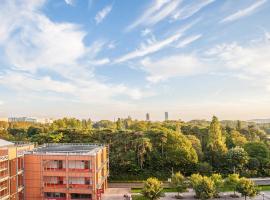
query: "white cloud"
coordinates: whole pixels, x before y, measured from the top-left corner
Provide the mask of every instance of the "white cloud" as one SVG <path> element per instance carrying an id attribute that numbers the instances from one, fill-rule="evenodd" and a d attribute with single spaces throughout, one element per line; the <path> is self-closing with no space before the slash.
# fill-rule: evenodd
<path id="1" fill-rule="evenodd" d="M 171 36 L 161 41 L 157 41 L 153 43 L 149 44 L 151 45 L 145 46 L 143 45 L 141 48 L 127 54 L 115 60 L 117 61 L 114 62 L 123 62 L 136 58 L 142 57 L 147 55 L 158 51 L 169 45 L 173 42 L 177 41 L 182 35 L 181 33 L 177 33 L 177 34 Z"/>
<path id="2" fill-rule="evenodd" d="M 220 23 L 222 23 L 234 21 L 244 17 L 250 15 L 256 11 L 256 9 L 257 9 L 267 2 L 267 0 L 259 0 L 255 1 L 255 3 L 244 9 L 240 10 L 235 13 L 234 13 L 220 21 Z"/>
<path id="3" fill-rule="evenodd" d="M 4 102 L 0 100 L 0 105 L 3 105 L 4 103 Z"/>
<path id="4" fill-rule="evenodd" d="M 260 87 L 270 89 L 270 56 L 269 58 L 270 52 L 270 41 L 253 43 L 245 46 L 242 46 L 236 43 L 218 45 L 210 50 L 205 54 L 212 59 L 212 62 L 219 66 L 232 72 L 236 76 L 240 79 L 253 80 L 252 83 Z"/>
<path id="5" fill-rule="evenodd" d="M 185 47 L 190 44 L 202 37 L 202 35 L 200 34 L 196 35 L 195 35 L 185 38 L 176 45 L 177 48 L 181 48 Z"/>
<path id="6" fill-rule="evenodd" d="M 193 3 L 189 4 L 178 10 L 172 15 L 172 18 L 175 20 L 181 20 L 186 19 L 192 16 L 201 10 L 205 7 L 214 2 L 216 0 L 198 0 L 200 1 L 196 1 Z"/>
<path id="7" fill-rule="evenodd" d="M 144 70 L 149 74 L 147 78 L 147 80 L 153 83 L 156 83 L 160 81 L 166 80 L 173 77 L 184 76 L 188 76 L 200 73 L 206 70 L 205 65 L 201 62 L 197 56 L 193 55 L 177 54 L 179 55 L 167 56 L 160 59 L 152 60 L 150 58 L 146 58 L 141 62 L 143 69 Z"/>
<path id="8" fill-rule="evenodd" d="M 102 22 L 108 15 L 112 10 L 112 5 L 109 5 L 105 7 L 100 11 L 96 14 L 95 18 L 96 24 L 98 24 Z"/>
<path id="9" fill-rule="evenodd" d="M 127 27 L 127 29 L 128 31 L 132 29 L 141 25 L 153 25 L 163 20 L 169 16 L 177 9 L 181 2 L 181 0 L 154 0 L 152 4 L 147 8 L 145 10 L 141 16 L 137 20 Z"/>
<path id="10" fill-rule="evenodd" d="M 171 35 L 171 36 L 159 41 L 157 40 L 156 39 L 153 34 L 151 34 L 151 38 L 146 40 L 147 44 L 143 43 L 141 43 L 140 48 L 139 48 L 136 50 L 126 54 L 120 57 L 115 60 L 116 63 L 123 62 L 133 59 L 145 56 L 149 54 L 154 53 L 168 46 L 174 42 L 178 41 L 182 36 L 185 31 L 189 29 L 200 20 L 197 19 L 184 26 L 180 29 L 173 34 L 175 35 Z"/>
<path id="11" fill-rule="evenodd" d="M 75 4 L 75 0 L 65 0 L 66 4 L 74 6 L 73 5 Z"/>
<path id="12" fill-rule="evenodd" d="M 105 41 L 96 41 L 90 46 L 86 46 L 83 41 L 86 34 L 79 25 L 68 23 L 55 23 L 39 11 L 45 1 L 32 0 L 23 4 L 15 1 L 5 1 L 0 8 L 0 37 L 0 45 L 4 53 L 5 63 L 9 64 L 9 67 L 1 70 L 0 81 L 2 86 L 13 89 L 18 92 L 23 92 L 25 96 L 37 93 L 42 97 L 48 93 L 53 92 L 53 97 L 62 96 L 68 97 L 69 101 L 95 102 L 99 103 L 112 101 L 116 102 L 115 97 L 121 95 L 133 99 L 141 98 L 145 93 L 136 88 L 130 88 L 122 84 L 111 84 L 97 79 L 94 73 L 94 65 L 101 65 L 109 62 L 109 58 L 103 58 L 97 59 L 97 56 L 103 49 L 107 45 Z M 117 100 L 119 103 L 124 102 L 122 100 Z"/>
<path id="13" fill-rule="evenodd" d="M 141 31 L 141 36 L 146 36 L 152 33 L 152 31 L 150 29 L 146 28 L 145 29 Z"/>

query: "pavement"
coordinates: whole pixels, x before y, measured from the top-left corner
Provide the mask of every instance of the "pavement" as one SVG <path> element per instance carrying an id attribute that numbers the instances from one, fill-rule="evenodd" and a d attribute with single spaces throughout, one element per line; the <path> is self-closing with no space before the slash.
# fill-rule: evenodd
<path id="1" fill-rule="evenodd" d="M 124 200 L 124 194 L 130 194 L 130 189 L 126 188 L 109 188 L 103 196 L 102 194 L 102 200 Z M 238 198 L 233 198 L 229 196 L 233 193 L 231 192 L 225 192 L 220 194 L 220 198 L 212 200 L 244 200 L 244 197 Z M 266 192 L 263 192 L 259 195 L 249 200 L 251 200 L 270 200 L 270 192 L 268 191 L 264 191 Z M 187 192 L 182 194 L 184 200 L 194 200 L 194 192 L 191 190 Z M 178 193 L 165 193 L 165 197 L 160 198 L 160 200 L 175 200 L 175 195 Z M 247 200 L 248 200 L 250 199 L 248 197 Z"/>
<path id="2" fill-rule="evenodd" d="M 129 188 L 108 188 L 105 193 L 105 194 L 102 195 L 102 200 L 124 200 L 124 197 L 122 197 L 126 194 L 130 194 L 131 193 L 131 189 Z"/>

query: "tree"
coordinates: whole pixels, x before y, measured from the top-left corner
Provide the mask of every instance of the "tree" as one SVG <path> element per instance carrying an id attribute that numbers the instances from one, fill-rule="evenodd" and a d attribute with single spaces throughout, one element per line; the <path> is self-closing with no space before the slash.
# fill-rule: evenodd
<path id="1" fill-rule="evenodd" d="M 197 164 L 197 170 L 200 174 L 205 175 L 209 175 L 211 174 L 213 169 L 212 168 L 212 167 L 209 163 L 205 162 L 201 162 Z"/>
<path id="2" fill-rule="evenodd" d="M 163 188 L 162 187 L 162 182 L 160 181 L 156 178 L 148 178 L 144 183 L 143 190 L 142 188 L 142 193 L 144 197 L 150 200 L 154 200 L 158 199 L 162 196 L 162 192 Z"/>
<path id="3" fill-rule="evenodd" d="M 267 145 L 263 144 L 265 143 L 259 142 L 251 142 L 247 143 L 244 147 L 244 148 L 250 157 L 256 158 L 261 161 L 262 159 L 269 158 L 270 154 L 270 150 L 268 149 Z"/>
<path id="4" fill-rule="evenodd" d="M 215 187 L 215 185 L 212 179 L 206 176 L 201 177 L 197 176 L 195 177 L 194 176 L 192 181 L 193 183 L 193 188 L 195 192 L 197 198 L 202 199 L 209 199 L 214 197 L 216 192 Z M 195 178 L 195 180 L 194 179 Z"/>
<path id="5" fill-rule="evenodd" d="M 213 167 L 219 167 L 220 161 L 223 157 L 227 151 L 227 148 L 225 143 L 225 139 L 223 135 L 222 136 L 222 131 L 221 126 L 219 122 L 217 117 L 214 116 L 210 125 L 209 130 L 207 144 L 207 149 L 206 156 Z"/>
<path id="6" fill-rule="evenodd" d="M 224 185 L 224 181 L 221 175 L 219 174 L 212 174 L 210 178 L 214 183 L 215 187 L 215 192 L 214 196 L 217 197 L 219 197 L 219 193 L 220 193 L 222 188 Z"/>
<path id="7" fill-rule="evenodd" d="M 236 192 L 236 188 L 239 181 L 240 180 L 239 175 L 240 174 L 235 174 L 236 173 L 232 174 L 229 174 L 225 181 L 226 185 L 227 185 L 233 189 L 234 193 L 232 197 L 237 197 Z"/>
<path id="8" fill-rule="evenodd" d="M 240 193 L 241 195 L 245 197 L 245 200 L 246 200 L 246 197 L 252 197 L 256 196 L 259 192 L 259 191 L 255 184 L 252 180 L 245 178 L 241 178 L 238 183 L 236 187 L 236 191 Z"/>
<path id="9" fill-rule="evenodd" d="M 238 147 L 243 147 L 247 142 L 247 140 L 245 136 L 244 136 L 240 133 L 238 131 L 232 130 L 229 134 L 227 140 L 227 144 L 229 148 L 235 147 L 240 146 Z"/>
<path id="10" fill-rule="evenodd" d="M 227 159 L 229 168 L 232 169 L 234 169 L 230 171 L 236 172 L 234 171 L 236 170 L 241 170 L 248 162 L 248 158 L 249 160 L 248 154 L 243 148 L 239 147 L 235 147 L 235 148 L 230 149 L 227 154 Z"/>
<path id="11" fill-rule="evenodd" d="M 198 159 L 201 160 L 203 159 L 203 154 L 202 149 L 201 142 L 196 136 L 192 135 L 186 135 L 186 136 L 191 143 L 196 152 L 198 156 Z"/>
<path id="12" fill-rule="evenodd" d="M 150 139 L 145 137 L 141 137 L 139 138 L 135 141 L 136 145 L 136 149 L 138 162 L 140 166 L 141 169 L 143 169 L 143 165 L 145 160 L 145 156 L 148 155 L 146 154 L 152 150 L 152 145 Z"/>
<path id="13" fill-rule="evenodd" d="M 169 165 L 172 167 L 179 169 L 186 170 L 190 170 L 190 167 L 198 162 L 198 157 L 191 143 L 183 134 L 175 132 L 176 131 L 169 131 L 167 135 L 167 142 L 164 148 L 166 152 L 166 159 Z"/>
<path id="14" fill-rule="evenodd" d="M 173 174 L 171 180 L 171 184 L 172 188 L 175 188 L 177 190 L 178 194 L 176 197 L 177 198 L 183 198 L 180 196 L 180 192 L 181 193 L 186 191 L 188 186 L 186 182 L 185 183 L 185 178 L 180 172 L 176 172 L 178 173 Z"/>

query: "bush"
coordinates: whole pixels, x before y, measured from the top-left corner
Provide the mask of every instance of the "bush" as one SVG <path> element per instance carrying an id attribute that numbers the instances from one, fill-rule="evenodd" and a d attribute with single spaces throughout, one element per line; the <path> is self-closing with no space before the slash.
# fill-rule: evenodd
<path id="1" fill-rule="evenodd" d="M 196 185 L 194 188 L 196 195 L 197 198 L 202 199 L 209 199 L 214 197 L 216 192 L 215 190 L 215 186 L 213 180 L 211 178 L 204 176 Z"/>
<path id="2" fill-rule="evenodd" d="M 190 179 L 191 184 L 195 192 L 196 196 L 196 198 L 203 199 L 209 199 L 214 197 L 216 192 L 216 189 L 214 181 L 210 178 L 206 176 L 202 176 L 199 174 L 193 174 Z"/>
<path id="3" fill-rule="evenodd" d="M 160 181 L 156 178 L 149 178 L 144 182 L 144 186 L 142 190 L 142 193 L 144 197 L 150 200 L 154 200 L 159 199 L 162 195 L 162 190 L 163 190 L 162 186 L 162 182 Z"/>
<path id="4" fill-rule="evenodd" d="M 171 180 L 172 180 L 171 183 L 171 187 L 176 189 L 178 193 L 178 196 L 177 194 L 176 198 L 181 198 L 180 194 L 179 193 L 185 192 L 186 191 L 188 186 L 185 180 L 185 178 L 180 172 L 176 172 L 178 173 L 173 174 Z"/>
<path id="5" fill-rule="evenodd" d="M 240 193 L 241 195 L 245 197 L 245 200 L 246 200 L 246 197 L 252 197 L 256 196 L 259 192 L 258 188 L 252 180 L 245 178 L 241 178 L 238 183 L 236 187 L 236 191 Z"/>

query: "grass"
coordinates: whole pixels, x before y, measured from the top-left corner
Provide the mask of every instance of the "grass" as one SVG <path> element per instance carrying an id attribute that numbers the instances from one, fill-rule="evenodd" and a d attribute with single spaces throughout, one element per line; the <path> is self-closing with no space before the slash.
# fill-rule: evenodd
<path id="1" fill-rule="evenodd" d="M 148 200 L 146 198 L 140 195 L 132 195 L 132 200 Z"/>
<path id="2" fill-rule="evenodd" d="M 176 189 L 172 188 L 164 188 L 163 191 L 163 193 L 176 192 L 177 192 Z M 143 189 L 139 188 L 132 188 L 131 191 L 131 193 L 141 193 L 141 190 Z"/>
<path id="3" fill-rule="evenodd" d="M 270 191 L 270 185 L 266 185 L 264 186 L 260 186 L 258 187 L 262 190 L 260 191 Z"/>

